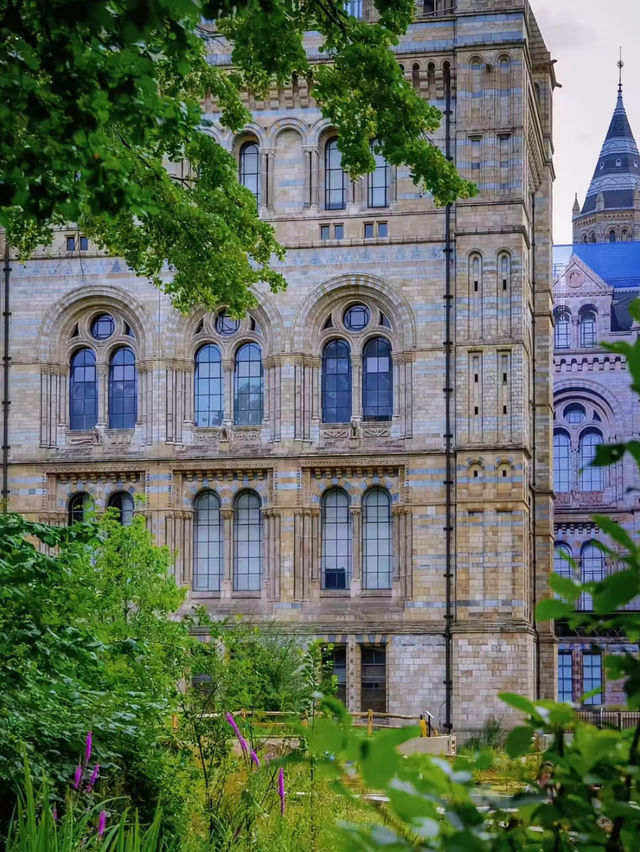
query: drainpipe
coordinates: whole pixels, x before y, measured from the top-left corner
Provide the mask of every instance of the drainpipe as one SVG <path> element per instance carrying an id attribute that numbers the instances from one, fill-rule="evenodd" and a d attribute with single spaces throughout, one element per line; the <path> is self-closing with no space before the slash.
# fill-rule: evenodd
<path id="1" fill-rule="evenodd" d="M 2 489 L 0 493 L 0 499 L 3 514 L 8 512 L 9 484 L 9 409 L 10 405 L 9 394 L 9 368 L 10 364 L 9 341 L 10 306 L 9 299 L 10 271 L 11 272 L 8 241 L 6 240 L 4 258 L 4 288 L 3 311 L 3 392 L 2 407 L 3 411 L 2 444 Z"/>
<path id="2" fill-rule="evenodd" d="M 452 733 L 452 698 L 453 688 L 452 665 L 453 638 L 452 634 L 453 612 L 452 600 L 453 582 L 453 560 L 454 528 L 453 524 L 454 454 L 452 424 L 453 386 L 452 376 L 453 358 L 452 324 L 453 301 L 451 271 L 453 256 L 453 248 L 451 234 L 452 205 L 447 205 L 445 211 L 445 344 L 445 476 L 445 587 L 446 603 L 444 636 L 445 640 L 445 732 Z M 445 129 L 446 135 L 445 152 L 447 160 L 452 160 L 451 149 L 451 70 L 445 66 L 444 73 L 445 95 Z"/>
<path id="3" fill-rule="evenodd" d="M 531 527 L 533 539 L 532 543 L 533 601 L 534 605 L 533 620 L 533 625 L 535 640 L 535 664 L 536 668 L 535 699 L 541 698 L 541 670 L 540 637 L 535 616 L 535 606 L 537 602 L 537 437 L 537 427 L 536 362 L 536 214 L 535 194 L 531 193 L 531 258 L 533 309 L 532 316 L 532 380 L 533 402 L 532 457 L 532 518 Z"/>

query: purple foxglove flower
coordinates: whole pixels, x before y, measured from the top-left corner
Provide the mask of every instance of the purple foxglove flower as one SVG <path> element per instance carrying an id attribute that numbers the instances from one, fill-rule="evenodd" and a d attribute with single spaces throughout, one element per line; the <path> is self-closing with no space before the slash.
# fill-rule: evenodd
<path id="1" fill-rule="evenodd" d="M 280 803 L 281 815 L 284 815 L 285 811 L 285 795 L 284 776 L 284 772 L 282 767 L 280 767 L 278 773 L 278 792 L 280 799 Z"/>
<path id="2" fill-rule="evenodd" d="M 57 806 L 56 808 L 55 802 L 52 808 L 52 817 L 54 821 L 57 821 L 58 817 Z"/>
<path id="3" fill-rule="evenodd" d="M 91 730 L 87 732 L 86 740 L 85 751 L 85 755 L 84 759 L 86 765 L 88 763 L 91 757 L 92 749 L 92 731 Z"/>
<path id="4" fill-rule="evenodd" d="M 250 756 L 253 763 L 255 764 L 256 768 L 260 768 L 260 761 L 254 749 L 250 749 Z"/>
<path id="5" fill-rule="evenodd" d="M 228 712 L 226 715 L 227 722 L 228 722 L 234 731 L 241 747 L 243 752 L 246 754 L 250 751 L 247 743 L 240 731 L 236 722 L 232 714 Z"/>
<path id="6" fill-rule="evenodd" d="M 78 764 L 75 771 L 74 775 L 73 788 L 74 790 L 78 790 L 81 782 L 83 773 L 83 769 L 82 764 Z"/>
<path id="7" fill-rule="evenodd" d="M 107 813 L 103 809 L 99 816 L 98 827 L 97 832 L 99 837 L 102 837 L 104 833 L 106 824 Z"/>
<path id="8" fill-rule="evenodd" d="M 87 792 L 91 792 L 98 778 L 99 774 L 100 764 L 96 764 L 91 775 L 88 783 L 86 789 Z"/>

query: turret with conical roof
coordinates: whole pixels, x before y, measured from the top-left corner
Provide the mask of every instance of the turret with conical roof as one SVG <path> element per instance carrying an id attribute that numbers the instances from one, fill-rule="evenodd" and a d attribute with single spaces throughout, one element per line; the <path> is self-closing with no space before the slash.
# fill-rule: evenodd
<path id="1" fill-rule="evenodd" d="M 621 78 L 616 105 L 606 138 L 582 209 L 574 204 L 573 213 L 574 242 L 608 242 L 640 240 L 640 154 L 624 107 Z"/>

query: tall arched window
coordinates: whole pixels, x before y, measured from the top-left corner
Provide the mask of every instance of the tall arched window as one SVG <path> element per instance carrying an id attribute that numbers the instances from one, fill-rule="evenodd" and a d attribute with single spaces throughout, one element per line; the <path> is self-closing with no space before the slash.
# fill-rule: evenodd
<path id="1" fill-rule="evenodd" d="M 615 230 L 611 229 L 609 233 L 609 242 L 611 243 L 615 243 L 616 241 L 616 234 Z"/>
<path id="2" fill-rule="evenodd" d="M 337 138 L 333 138 L 325 145 L 325 208 L 331 210 L 344 209 L 346 205 L 346 194 L 345 190 L 346 178 L 342 166 L 342 157 L 337 144 Z"/>
<path id="3" fill-rule="evenodd" d="M 587 310 L 581 315 L 580 322 L 580 341 L 581 347 L 586 348 L 594 347 L 596 345 L 597 331 L 596 316 L 595 312 L 591 310 Z"/>
<path id="4" fill-rule="evenodd" d="M 194 505 L 194 557 L 193 588 L 197 591 L 220 591 L 223 568 L 223 529 L 221 517 L 219 497 L 213 491 L 205 491 L 196 498 Z"/>
<path id="5" fill-rule="evenodd" d="M 553 567 L 554 573 L 562 577 L 573 579 L 573 572 L 571 564 L 568 560 L 572 557 L 572 553 L 570 547 L 564 543 L 555 544 L 554 553 L 554 565 Z"/>
<path id="6" fill-rule="evenodd" d="M 352 550 L 351 523 L 348 495 L 341 489 L 335 488 L 326 492 L 322 501 L 322 531 L 323 589 L 346 589 L 350 587 Z"/>
<path id="7" fill-rule="evenodd" d="M 211 344 L 207 344 L 199 349 L 195 358 L 194 383 L 195 415 L 195 425 L 201 427 L 216 426 L 222 424 L 223 414 L 223 379 L 221 355 L 218 346 Z"/>
<path id="8" fill-rule="evenodd" d="M 255 491 L 244 491 L 236 498 L 234 508 L 234 589 L 241 591 L 259 591 L 261 586 L 262 564 L 262 519 L 260 498 Z"/>
<path id="9" fill-rule="evenodd" d="M 392 584 L 392 540 L 391 507 L 390 497 L 387 491 L 381 488 L 372 488 L 366 493 L 363 503 L 363 571 L 364 589 L 390 589 Z"/>
<path id="10" fill-rule="evenodd" d="M 595 430 L 591 430 L 581 433 L 579 444 L 579 454 L 580 476 L 579 486 L 581 491 L 601 491 L 603 488 L 603 469 L 600 467 L 593 467 L 591 464 L 595 458 L 597 446 L 602 444 L 603 440 L 601 434 Z"/>
<path id="11" fill-rule="evenodd" d="M 568 493 L 571 489 L 571 454 L 570 439 L 567 433 L 558 431 L 554 433 L 554 489 L 555 493 Z"/>
<path id="12" fill-rule="evenodd" d="M 134 352 L 129 347 L 123 347 L 116 350 L 111 357 L 109 375 L 109 428 L 114 429 L 134 428 L 137 414 L 137 378 Z"/>
<path id="13" fill-rule="evenodd" d="M 256 426 L 262 424 L 263 412 L 263 375 L 260 345 L 254 343 L 245 343 L 236 351 L 235 368 L 234 421 L 236 425 L 249 426 Z"/>
<path id="14" fill-rule="evenodd" d="M 92 349 L 84 348 L 76 351 L 72 356 L 70 363 L 70 383 L 69 390 L 70 412 L 70 429 L 75 430 L 93 429 L 97 423 L 98 405 L 97 376 L 96 369 L 96 358 Z"/>
<path id="15" fill-rule="evenodd" d="M 322 420 L 326 423 L 342 423 L 350 421 L 352 410 L 352 384 L 350 350 L 349 344 L 343 340 L 331 340 L 324 348 L 322 360 Z"/>
<path id="16" fill-rule="evenodd" d="M 254 141 L 250 141 L 243 144 L 240 150 L 239 161 L 239 182 L 253 193 L 256 199 L 257 206 L 260 207 L 261 199 L 260 162 L 260 154 L 258 145 Z"/>
<path id="17" fill-rule="evenodd" d="M 596 582 L 601 582 L 605 576 L 605 560 L 603 552 L 592 542 L 588 542 L 582 549 L 581 556 L 581 583 Z M 580 599 L 580 609 L 587 610 L 591 610 L 593 606 L 591 594 L 583 593 Z"/>
<path id="18" fill-rule="evenodd" d="M 571 320 L 569 311 L 565 309 L 561 309 L 556 312 L 555 317 L 554 344 L 556 349 L 565 349 L 570 347 L 570 324 Z"/>
<path id="19" fill-rule="evenodd" d="M 68 524 L 81 523 L 86 519 L 86 513 L 90 506 L 91 502 L 90 496 L 87 493 L 81 492 L 71 496 L 68 502 Z"/>
<path id="20" fill-rule="evenodd" d="M 368 342 L 364 348 L 362 365 L 363 373 L 363 416 L 365 420 L 391 420 L 393 412 L 393 382 L 391 352 L 391 345 L 385 338 L 374 338 Z"/>
<path id="21" fill-rule="evenodd" d="M 380 208 L 388 206 L 389 167 L 385 158 L 379 153 L 373 152 L 375 163 L 375 170 L 367 175 L 368 202 L 368 206 L 374 208 Z"/>
<path id="22" fill-rule="evenodd" d="M 134 501 L 132 496 L 128 492 L 120 491 L 110 496 L 107 504 L 108 508 L 114 508 L 118 513 L 117 517 L 122 526 L 128 526 L 132 523 L 134 508 Z"/>

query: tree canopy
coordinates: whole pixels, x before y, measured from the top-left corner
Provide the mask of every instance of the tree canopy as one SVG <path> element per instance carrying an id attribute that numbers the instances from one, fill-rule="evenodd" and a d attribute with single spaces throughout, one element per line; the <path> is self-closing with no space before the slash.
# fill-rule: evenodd
<path id="1" fill-rule="evenodd" d="M 123 257 L 138 274 L 148 276 L 169 294 L 176 307 L 186 310 L 200 303 L 212 308 L 223 303 L 238 314 L 254 302 L 249 287 L 262 280 L 274 291 L 286 285 L 272 261 L 284 255 L 271 226 L 258 218 L 254 196 L 238 183 L 235 160 L 214 140 L 202 109 L 205 95 L 216 101 L 220 125 L 236 132 L 251 118 L 241 99 L 241 92 L 265 93 L 271 85 L 285 85 L 295 75 L 307 77 L 314 99 L 337 130 L 344 167 L 353 178 L 373 169 L 372 142 L 391 164 L 407 164 L 414 180 L 443 205 L 475 192 L 427 136 L 438 127 L 442 114 L 414 92 L 392 50 L 414 15 L 414 0 L 375 0 L 378 21 L 368 24 L 348 15 L 339 0 L 212 0 L 97 0 L 87 3 L 76 0 L 0 0 L 0 224 L 23 257 L 50 240 L 53 227 L 74 223 L 109 252 Z M 229 41 L 233 68 L 216 66 L 206 61 L 212 38 Z M 322 60 L 310 61 L 304 47 L 304 33 L 318 31 L 323 39 Z M 169 176 L 166 163 L 187 161 L 192 179 L 179 181 Z M 215 19 L 215 29 L 202 24 Z"/>

